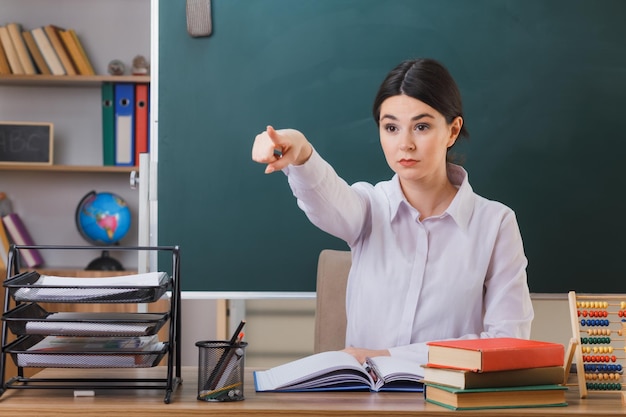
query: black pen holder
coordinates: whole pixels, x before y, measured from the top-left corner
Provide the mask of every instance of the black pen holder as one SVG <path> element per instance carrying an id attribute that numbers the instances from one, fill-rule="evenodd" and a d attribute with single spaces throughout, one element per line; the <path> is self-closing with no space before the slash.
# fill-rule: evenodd
<path id="1" fill-rule="evenodd" d="M 228 341 L 198 341 L 195 345 L 199 347 L 198 381 L 198 400 L 211 402 L 240 401 L 244 399 L 244 385 L 245 351 L 248 342 L 243 342 L 232 344 Z"/>

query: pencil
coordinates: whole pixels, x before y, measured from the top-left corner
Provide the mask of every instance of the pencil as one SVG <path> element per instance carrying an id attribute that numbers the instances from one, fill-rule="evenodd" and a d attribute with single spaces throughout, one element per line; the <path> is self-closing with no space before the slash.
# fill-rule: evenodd
<path id="1" fill-rule="evenodd" d="M 212 372 L 208 380 L 206 385 L 209 390 L 215 390 L 218 379 L 224 372 L 224 367 L 228 364 L 227 360 L 231 355 L 231 351 L 236 345 L 240 334 L 245 324 L 245 320 L 242 320 L 233 334 L 229 342 L 229 344 L 225 349 Z"/>

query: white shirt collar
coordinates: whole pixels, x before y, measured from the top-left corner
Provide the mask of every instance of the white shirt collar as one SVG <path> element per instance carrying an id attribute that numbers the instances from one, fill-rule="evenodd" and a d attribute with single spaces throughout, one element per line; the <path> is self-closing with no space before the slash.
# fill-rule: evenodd
<path id="1" fill-rule="evenodd" d="M 468 180 L 468 172 L 462 167 L 448 162 L 447 167 L 448 177 L 453 185 L 459 190 L 442 216 L 449 215 L 461 229 L 466 230 L 474 208 L 475 195 L 471 186 Z M 400 186 L 399 178 L 396 173 L 389 183 L 390 186 L 387 191 L 389 197 L 390 209 L 390 221 L 394 219 L 403 205 L 407 208 L 411 208 Z"/>

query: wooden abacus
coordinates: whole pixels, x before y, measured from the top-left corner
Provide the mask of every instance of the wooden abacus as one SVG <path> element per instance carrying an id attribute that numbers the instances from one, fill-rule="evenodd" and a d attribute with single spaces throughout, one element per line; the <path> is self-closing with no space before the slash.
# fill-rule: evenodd
<path id="1" fill-rule="evenodd" d="M 589 392 L 597 391 L 621 393 L 623 402 L 626 398 L 626 393 L 621 391 L 626 385 L 623 381 L 623 366 L 626 349 L 626 295 L 577 295 L 574 291 L 570 291 L 568 297 L 573 338 L 568 353 L 568 365 L 575 359 L 580 398 L 586 398 Z"/>

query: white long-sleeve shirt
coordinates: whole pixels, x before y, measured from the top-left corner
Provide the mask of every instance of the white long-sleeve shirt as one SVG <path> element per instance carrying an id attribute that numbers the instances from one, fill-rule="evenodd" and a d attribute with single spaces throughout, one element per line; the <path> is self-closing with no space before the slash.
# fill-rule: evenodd
<path id="1" fill-rule="evenodd" d="M 467 172 L 460 166 L 448 164 L 448 177 L 459 191 L 443 214 L 419 221 L 420 213 L 408 203 L 402 192 L 397 176 L 374 185 L 362 182 L 349 186 L 315 150 L 304 165 L 287 167 L 283 170 L 300 207 L 317 227 L 347 242 L 353 255 L 346 293 L 346 307 L 347 319 L 346 346 L 374 349 L 389 349 L 392 356 L 401 356 L 423 363 L 427 362 L 427 342 L 432 340 L 505 336 L 529 338 L 533 312 L 526 276 L 527 260 L 524 253 L 522 239 L 514 212 L 502 203 L 488 200 L 474 193 L 468 181 Z"/>

